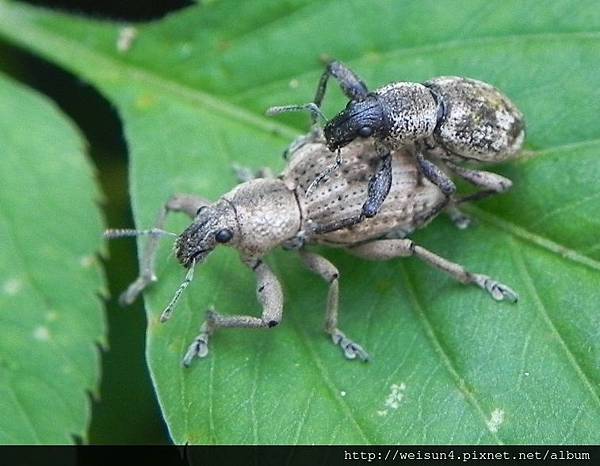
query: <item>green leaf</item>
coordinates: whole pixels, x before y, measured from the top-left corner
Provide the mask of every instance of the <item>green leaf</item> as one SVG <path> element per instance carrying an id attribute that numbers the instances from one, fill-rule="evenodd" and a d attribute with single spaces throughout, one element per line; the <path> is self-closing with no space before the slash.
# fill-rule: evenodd
<path id="1" fill-rule="evenodd" d="M 327 286 L 302 268 L 293 253 L 276 252 L 269 260 L 285 285 L 286 305 L 283 324 L 273 331 L 223 330 L 212 341 L 212 354 L 186 371 L 178 365 L 211 303 L 226 313 L 258 313 L 252 277 L 231 250 L 219 250 L 202 266 L 171 321 L 160 325 L 158 316 L 185 275 L 165 246 L 158 261 L 160 281 L 147 293 L 148 361 L 163 413 L 175 443 L 598 443 L 600 439 L 600 315 L 598 311 L 600 260 L 598 237 L 600 157 L 600 132 L 596 120 L 599 98 L 600 11 L 594 1 L 473 1 L 337 2 L 291 1 L 223 2 L 190 8 L 152 24 L 137 26 L 139 33 L 129 52 L 119 53 L 115 47 L 120 26 L 11 4 L 0 4 L 0 34 L 72 70 L 99 87 L 120 110 L 131 154 L 131 192 L 137 226 L 150 227 L 160 206 L 174 192 L 193 192 L 215 199 L 235 185 L 231 163 L 282 168 L 281 151 L 296 133 L 307 130 L 305 115 L 271 121 L 261 116 L 268 105 L 310 101 L 322 69 L 319 57 L 324 53 L 346 61 L 373 88 L 394 80 L 424 80 L 437 75 L 463 75 L 485 80 L 501 88 L 521 107 L 528 121 L 527 157 L 496 169 L 516 182 L 510 193 L 471 207 L 476 224 L 467 231 L 458 231 L 443 217 L 413 237 L 418 243 L 473 270 L 495 276 L 516 289 L 522 297 L 517 305 L 496 303 L 480 290 L 463 286 L 414 259 L 365 263 L 338 251 L 322 250 L 341 270 L 341 328 L 370 350 L 370 364 L 347 362 L 321 331 Z M 325 110 L 331 116 L 345 101 L 332 85 Z M 168 228 L 180 232 L 187 220 L 174 217 Z"/>
<path id="2" fill-rule="evenodd" d="M 0 347 L 0 444 L 73 443 L 74 435 L 85 440 L 91 415 L 90 392 L 97 393 L 100 374 L 100 357 L 97 345 L 105 342 L 105 324 L 99 292 L 104 291 L 104 281 L 97 254 L 101 244 L 102 221 L 97 202 L 99 197 L 91 167 L 85 156 L 83 141 L 74 127 L 48 100 L 0 75 L 0 137 L 2 152 L 0 159 Z"/>

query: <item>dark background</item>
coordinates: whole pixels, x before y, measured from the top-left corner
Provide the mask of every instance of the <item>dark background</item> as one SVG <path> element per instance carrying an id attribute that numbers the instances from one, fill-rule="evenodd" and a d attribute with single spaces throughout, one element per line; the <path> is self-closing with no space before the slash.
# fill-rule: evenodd
<path id="1" fill-rule="evenodd" d="M 109 242 L 109 257 L 105 258 L 105 271 L 111 296 L 106 302 L 109 348 L 102 353 L 102 375 L 99 397 L 93 401 L 92 420 L 87 441 L 91 443 L 128 444 L 158 444 L 170 442 L 154 393 L 144 356 L 146 322 L 141 300 L 127 308 L 121 308 L 117 302 L 118 295 L 137 275 L 137 260 L 134 240 Z M 104 197 L 101 205 L 107 226 L 116 227 L 133 227 L 130 208 L 127 181 L 128 148 L 123 136 L 122 125 L 115 108 L 96 90 L 69 73 L 23 50 L 0 40 L 0 71 L 45 95 L 56 103 L 79 129 L 87 144 L 87 153 L 96 170 Z M 139 1 L 122 1 L 64 0 L 52 1 L 32 0 L 27 2 L 35 5 L 56 8 L 76 14 L 126 22 L 155 21 L 169 12 L 194 4 L 194 2 L 181 0 Z"/>

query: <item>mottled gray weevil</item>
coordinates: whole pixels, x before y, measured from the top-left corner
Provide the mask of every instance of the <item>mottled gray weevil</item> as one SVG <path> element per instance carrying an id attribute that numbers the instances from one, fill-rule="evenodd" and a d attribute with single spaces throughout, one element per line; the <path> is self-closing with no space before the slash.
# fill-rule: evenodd
<path id="1" fill-rule="evenodd" d="M 189 366 L 193 359 L 207 356 L 209 338 L 216 329 L 225 327 L 272 328 L 282 320 L 283 300 L 282 288 L 277 278 L 262 258 L 277 246 L 297 251 L 305 265 L 329 284 L 325 329 L 347 358 L 367 360 L 369 355 L 361 346 L 350 339 L 338 328 L 338 270 L 330 261 L 313 251 L 308 251 L 307 246 L 317 244 L 343 248 L 361 258 L 372 260 L 387 260 L 399 257 L 414 256 L 439 269 L 465 284 L 474 284 L 489 292 L 494 299 L 516 301 L 517 295 L 513 290 L 485 275 L 470 272 L 407 239 L 407 235 L 426 224 L 448 206 L 449 200 L 435 185 L 422 178 L 412 156 L 403 149 L 392 150 L 390 158 L 393 177 L 389 194 L 378 215 L 350 227 L 344 227 L 344 220 L 358 214 L 369 184 L 369 176 L 379 157 L 373 139 L 355 140 L 342 149 L 344 161 L 342 168 L 334 173 L 328 183 L 321 184 L 306 195 L 306 190 L 316 176 L 329 164 L 330 153 L 321 134 L 312 133 L 311 140 L 293 150 L 288 166 L 279 177 L 252 178 L 246 174 L 245 181 L 213 203 L 193 195 L 176 195 L 168 201 L 160 213 L 155 228 L 148 230 L 108 230 L 105 235 L 110 238 L 148 234 L 149 239 L 141 261 L 140 275 L 122 295 L 122 302 L 131 303 L 150 284 L 155 281 L 154 262 L 160 236 L 170 234 L 163 230 L 167 215 L 171 212 L 184 212 L 194 220 L 177 238 L 175 244 L 176 257 L 188 271 L 185 279 L 161 315 L 161 322 L 169 318 L 180 295 L 192 280 L 194 269 L 221 243 L 239 250 L 242 261 L 256 273 L 258 300 L 262 307 L 262 316 L 224 315 L 210 309 L 198 335 L 183 358 L 183 366 Z"/>
<path id="2" fill-rule="evenodd" d="M 482 190 L 469 196 L 472 200 L 505 191 L 512 185 L 511 181 L 497 174 L 464 168 L 456 164 L 463 162 L 488 163 L 501 162 L 518 153 L 522 146 L 525 134 L 523 115 L 513 103 L 497 89 L 487 83 L 463 77 L 438 77 L 422 83 L 394 82 L 370 92 L 364 82 L 350 69 L 339 61 L 329 61 L 319 82 L 313 104 L 273 107 L 266 112 L 271 115 L 287 111 L 310 110 L 315 124 L 317 115 L 323 118 L 320 109 L 329 77 L 335 77 L 344 93 L 350 100 L 345 109 L 325 124 L 324 131 L 327 145 L 331 151 L 336 151 L 357 138 L 374 138 L 380 159 L 374 170 L 362 210 L 355 218 L 354 223 L 376 215 L 390 189 L 392 173 L 390 162 L 390 151 L 403 147 L 410 148 L 423 175 L 450 197 L 457 189 L 446 172 L 457 175 Z"/>

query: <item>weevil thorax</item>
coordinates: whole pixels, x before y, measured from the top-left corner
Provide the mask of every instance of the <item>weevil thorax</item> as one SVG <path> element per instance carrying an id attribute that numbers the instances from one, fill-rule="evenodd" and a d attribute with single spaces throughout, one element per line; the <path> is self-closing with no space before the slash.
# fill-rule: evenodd
<path id="1" fill-rule="evenodd" d="M 395 82 L 378 89 L 360 101 L 350 101 L 344 110 L 329 121 L 324 128 L 324 133 L 328 148 L 332 151 L 344 147 L 358 137 L 366 138 L 371 136 L 384 143 L 391 148 L 399 148 L 406 144 L 432 135 L 439 119 L 443 113 L 442 103 L 437 100 L 435 94 L 428 88 L 422 84 L 406 82 Z"/>
<path id="2" fill-rule="evenodd" d="M 178 237 L 175 244 L 176 257 L 184 267 L 189 268 L 193 263 L 199 264 L 213 251 L 218 244 L 228 244 L 234 246 L 239 243 L 240 233 L 234 207 L 227 200 L 221 199 L 213 204 L 201 207 L 198 211 L 193 221 Z"/>
<path id="3" fill-rule="evenodd" d="M 324 134 L 329 150 L 333 151 L 344 147 L 358 137 L 366 138 L 372 136 L 376 137 L 386 132 L 386 124 L 381 104 L 376 96 L 370 94 L 364 100 L 348 102 L 346 108 L 328 122 L 324 128 Z"/>
<path id="4" fill-rule="evenodd" d="M 240 184 L 222 198 L 228 201 L 235 210 L 239 234 L 235 247 L 239 250 L 242 255 L 249 257 L 259 257 L 296 235 L 301 227 L 301 214 L 297 199 L 293 191 L 287 188 L 283 181 L 279 179 L 256 179 Z"/>
<path id="5" fill-rule="evenodd" d="M 429 88 L 419 83 L 403 82 L 396 82 L 377 89 L 374 93 L 381 104 L 385 129 L 379 137 L 389 148 L 399 148 L 408 143 L 430 136 L 435 130 L 438 120 L 443 112 L 442 103 L 437 101 L 436 97 Z"/>

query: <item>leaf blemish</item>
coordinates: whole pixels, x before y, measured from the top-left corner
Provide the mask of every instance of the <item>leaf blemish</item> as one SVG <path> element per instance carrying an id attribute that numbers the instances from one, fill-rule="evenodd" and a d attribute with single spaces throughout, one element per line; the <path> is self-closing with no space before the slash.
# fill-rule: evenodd
<path id="1" fill-rule="evenodd" d="M 187 58 L 192 55 L 193 49 L 193 47 L 191 43 L 187 42 L 180 44 L 179 50 L 179 54 L 181 58 Z"/>
<path id="2" fill-rule="evenodd" d="M 46 341 L 50 340 L 50 333 L 47 327 L 39 326 L 35 328 L 33 335 L 36 340 L 41 341 Z"/>
<path id="3" fill-rule="evenodd" d="M 79 262 L 81 267 L 85 268 L 89 268 L 94 264 L 95 260 L 94 261 L 94 256 L 88 255 L 81 257 Z"/>
<path id="4" fill-rule="evenodd" d="M 136 28 L 132 26 L 125 26 L 119 30 L 119 32 L 116 46 L 119 53 L 123 53 L 127 52 L 131 47 L 133 43 L 137 36 L 138 32 Z"/>
<path id="5" fill-rule="evenodd" d="M 405 382 L 400 384 L 392 384 L 390 387 L 390 392 L 387 397 L 384 403 L 386 408 L 397 410 L 400 406 L 400 404 L 403 399 L 405 395 L 406 386 Z M 379 416 L 386 416 L 388 413 L 388 409 L 376 411 Z"/>
<path id="6" fill-rule="evenodd" d="M 391 389 L 390 393 L 386 399 L 385 404 L 388 407 L 392 409 L 399 409 L 400 403 L 404 397 L 404 392 L 407 386 L 403 383 L 399 384 L 401 385 L 393 384 L 391 385 Z"/>
<path id="7" fill-rule="evenodd" d="M 8 279 L 3 285 L 2 289 L 4 293 L 10 296 L 13 296 L 20 292 L 22 288 L 23 284 L 21 280 L 17 278 L 11 278 L 13 279 Z"/>
<path id="8" fill-rule="evenodd" d="M 497 408 L 492 411 L 490 419 L 486 423 L 489 431 L 493 433 L 497 432 L 504 419 L 504 411 Z"/>

